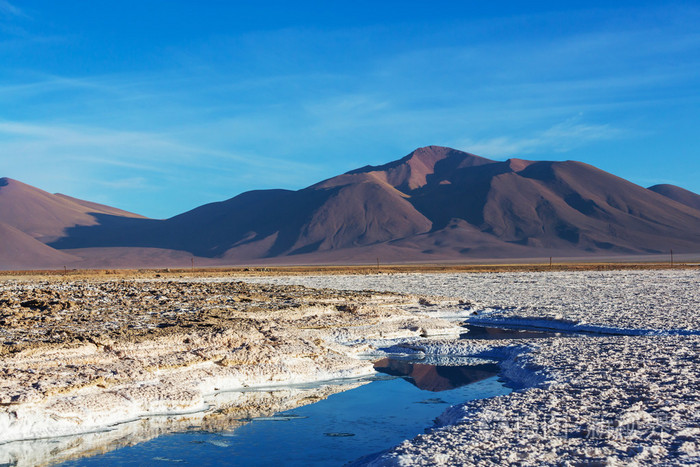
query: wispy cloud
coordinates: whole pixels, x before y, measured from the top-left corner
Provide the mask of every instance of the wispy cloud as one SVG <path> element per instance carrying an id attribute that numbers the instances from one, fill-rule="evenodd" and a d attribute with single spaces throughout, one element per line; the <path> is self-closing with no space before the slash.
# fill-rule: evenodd
<path id="1" fill-rule="evenodd" d="M 22 17 L 26 16 L 22 10 L 6 0 L 0 0 L 0 14 L 7 16 L 11 16 Z"/>
<path id="2" fill-rule="evenodd" d="M 45 124 L 0 121 L 0 147 L 4 148 L 4 153 L 11 154 L 21 151 L 24 158 L 36 158 L 49 157 L 54 160 L 81 160 L 89 162 L 128 167 L 143 170 L 158 171 L 152 163 L 170 156 L 171 161 L 187 153 L 187 150 L 177 143 L 160 135 L 141 132 L 112 130 L 94 127 L 64 126 Z M 144 154 L 148 154 L 147 158 L 143 159 Z"/>
<path id="3" fill-rule="evenodd" d="M 97 181 L 97 183 L 109 189 L 124 190 L 131 190 L 152 191 L 153 188 L 147 177 L 133 177 L 123 178 L 107 181 Z"/>
<path id="4" fill-rule="evenodd" d="M 537 154 L 537 158 L 572 157 L 603 141 L 618 144 L 668 121 L 680 127 L 699 103 L 700 37 L 696 32 L 698 13 L 661 8 L 648 12 L 651 22 L 625 10 L 576 12 L 576 22 L 566 12 L 523 17 L 451 18 L 374 26 L 267 29 L 240 33 L 233 28 L 179 40 L 158 49 L 128 50 L 120 60 L 90 61 L 101 45 L 70 44 L 89 54 L 72 61 L 73 47 L 40 47 L 29 40 L 19 48 L 14 40 L 5 47 L 20 66 L 0 70 L 0 148 L 3 170 L 33 176 L 43 172 L 42 187 L 58 186 L 57 176 L 68 186 L 84 187 L 85 198 L 104 193 L 116 199 L 128 191 L 156 196 L 158 190 L 178 194 L 160 199 L 175 211 L 177 195 L 194 204 L 193 190 L 221 199 L 247 189 L 273 187 L 298 188 L 357 166 L 385 162 L 426 144 L 445 144 L 496 159 Z M 19 24 L 24 11 L 6 0 L 0 0 L 0 23 Z M 67 29 L 34 27 L 28 26 L 32 33 L 66 33 Z M 111 52 L 119 53 L 117 44 L 109 44 Z"/>
<path id="5" fill-rule="evenodd" d="M 5 154 L 12 154 L 10 147 L 22 148 L 25 156 L 30 158 L 33 154 L 40 156 L 51 154 L 55 157 L 64 157 L 99 164 L 126 167 L 143 170 L 162 171 L 162 162 L 168 162 L 168 166 L 196 164 L 198 168 L 208 167 L 221 169 L 222 167 L 200 162 L 199 157 L 206 156 L 207 160 L 217 159 L 255 167 L 266 167 L 275 166 L 287 169 L 297 168 L 305 170 L 310 168 L 309 164 L 299 163 L 267 156 L 242 155 L 237 153 L 180 141 L 174 135 L 134 131 L 121 131 L 96 127 L 92 127 L 0 121 L 0 148 L 5 147 Z"/>
<path id="6" fill-rule="evenodd" d="M 598 141 L 607 140 L 624 136 L 625 132 L 607 125 L 581 123 L 574 120 L 569 120 L 550 127 L 530 137 L 519 138 L 507 136 L 502 136 L 480 140 L 465 140 L 456 142 L 456 146 L 464 150 L 487 157 L 501 158 L 518 157 L 525 155 L 537 153 L 541 154 L 564 153 L 576 148 Z"/>
<path id="7" fill-rule="evenodd" d="M 178 137 L 174 133 L 162 133 L 139 131 L 121 131 L 107 128 L 9 121 L 0 121 L 0 150 L 3 174 L 52 191 L 57 191 L 161 217 L 179 212 L 185 207 L 228 198 L 246 189 L 272 187 L 302 188 L 294 184 L 309 182 L 318 169 L 314 164 L 247 151 L 228 150 L 203 144 L 207 137 L 189 130 Z M 168 204 L 182 197 L 180 208 Z M 172 185 L 180 185 L 179 193 L 172 194 Z M 148 192 L 149 200 L 143 199 Z"/>

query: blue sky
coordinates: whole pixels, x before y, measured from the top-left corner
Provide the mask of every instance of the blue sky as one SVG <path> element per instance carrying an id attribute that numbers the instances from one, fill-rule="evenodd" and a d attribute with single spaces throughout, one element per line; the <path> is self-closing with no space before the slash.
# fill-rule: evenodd
<path id="1" fill-rule="evenodd" d="M 355 2 L 106 1 L 0 0 L 0 173 L 39 187 L 161 218 L 252 189 L 277 188 L 298 189 L 347 170 L 397 159 L 418 147 L 433 144 L 446 145 L 495 159 L 582 160 L 644 186 L 669 182 L 700 193 L 700 4 L 693 2 L 537 2 Z"/>

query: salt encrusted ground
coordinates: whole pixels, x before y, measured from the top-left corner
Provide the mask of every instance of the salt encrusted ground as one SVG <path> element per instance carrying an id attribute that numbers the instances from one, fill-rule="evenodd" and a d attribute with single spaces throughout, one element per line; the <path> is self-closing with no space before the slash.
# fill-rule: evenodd
<path id="1" fill-rule="evenodd" d="M 533 350 L 508 363 L 540 370 L 541 381 L 533 388 L 514 392 L 507 396 L 471 402 L 448 410 L 438 420 L 443 427 L 404 443 L 370 462 L 369 465 L 420 465 L 461 464 L 498 465 L 515 463 L 521 465 L 561 464 L 566 465 L 696 464 L 700 461 L 700 399 L 698 392 L 700 338 L 693 336 L 639 337 L 616 336 L 550 339 L 530 346 Z M 452 352 L 459 352 L 458 347 L 451 346 Z"/>
<path id="2" fill-rule="evenodd" d="M 438 428 L 364 462 L 376 465 L 493 464 L 700 464 L 700 409 L 698 398 L 700 371 L 700 274 L 698 270 L 673 271 L 585 272 L 482 274 L 400 274 L 394 275 L 261 278 L 260 282 L 297 283 L 341 289 L 369 289 L 454 297 L 452 301 L 370 292 L 313 291 L 296 287 L 249 286 L 226 278 L 187 279 L 6 281 L 0 284 L 0 431 L 3 441 L 84 431 L 158 412 L 202 411 L 169 419 L 163 425 L 151 419 L 140 424 L 142 439 L 179 428 L 179 422 L 222 427 L 249 402 L 244 395 L 221 399 L 222 390 L 254 385 L 281 384 L 371 373 L 371 365 L 356 356 L 377 351 L 371 347 L 385 347 L 387 352 L 422 352 L 427 355 L 468 356 L 502 359 L 503 374 L 520 390 L 503 397 L 473 402 L 447 410 L 440 418 Z M 418 336 L 455 333 L 455 327 L 438 318 L 451 316 L 483 323 L 520 324 L 605 332 L 602 336 L 521 341 L 482 341 L 426 340 Z M 66 437 L 66 456 L 120 444 L 114 438 L 133 441 L 133 423 L 96 436 L 93 444 L 84 438 L 74 447 Z M 0 443 L 0 462 L 37 463 L 38 444 Z M 304 403 L 308 398 L 293 394 L 252 400 L 259 413 Z M 390 338 L 401 338 L 405 343 L 391 346 Z M 324 397 L 322 390 L 310 398 Z"/>
<path id="3" fill-rule="evenodd" d="M 250 419 L 273 416 L 277 412 L 281 412 L 314 403 L 335 393 L 353 389 L 365 383 L 349 380 L 342 380 L 327 384 L 292 387 L 258 388 L 254 390 L 222 392 L 205 396 L 205 401 L 212 407 L 208 410 L 182 414 L 143 417 L 132 422 L 115 425 L 103 430 L 78 435 L 10 442 L 0 445 L 0 465 L 11 465 L 17 467 L 32 467 L 52 465 L 86 456 L 102 454 L 122 447 L 135 445 L 168 433 L 202 430 L 223 434 L 223 439 L 211 440 L 212 444 L 220 448 L 226 447 L 225 437 L 229 435 L 235 436 L 235 430 Z"/>
<path id="4" fill-rule="evenodd" d="M 438 465 L 461 464 L 494 465 L 507 464 L 530 465 L 554 464 L 571 465 L 700 464 L 700 276 L 698 270 L 671 271 L 591 272 L 343 276 L 268 278 L 264 281 L 359 290 L 367 289 L 447 296 L 471 302 L 464 307 L 472 322 L 533 325 L 626 334 L 552 338 L 518 343 L 503 341 L 452 341 L 404 344 L 412 350 L 432 354 L 502 356 L 505 376 L 524 388 L 502 397 L 470 402 L 447 410 L 440 418 L 437 428 L 371 459 L 361 461 L 373 465 Z"/>
<path id="5" fill-rule="evenodd" d="M 348 290 L 368 290 L 443 296 L 457 298 L 470 302 L 470 309 L 482 315 L 471 318 L 473 322 L 497 321 L 501 319 L 515 320 L 520 318 L 541 319 L 562 321 L 563 326 L 572 322 L 625 330 L 700 330 L 700 269 L 684 269 L 682 270 L 650 271 L 563 272 L 464 274 L 403 274 L 265 277 L 245 280 L 259 282 L 300 285 Z"/>
<path id="6" fill-rule="evenodd" d="M 215 282 L 180 280 L 76 280 L 56 278 L 48 281 L 5 280 L 0 286 L 0 462 L 23 463 L 16 453 L 24 452 L 13 441 L 89 432 L 147 416 L 201 411 L 212 421 L 223 407 L 227 412 L 249 403 L 240 398 L 224 404 L 215 396 L 223 391 L 255 386 L 281 385 L 373 374 L 372 363 L 357 356 L 369 349 L 364 339 L 408 338 L 435 334 L 455 335 L 460 329 L 449 322 L 404 311 L 404 307 L 419 307 L 418 298 L 393 294 L 324 291 L 292 286 L 249 285 L 229 280 Z M 95 451 L 96 447 L 88 443 L 83 448 Z"/>

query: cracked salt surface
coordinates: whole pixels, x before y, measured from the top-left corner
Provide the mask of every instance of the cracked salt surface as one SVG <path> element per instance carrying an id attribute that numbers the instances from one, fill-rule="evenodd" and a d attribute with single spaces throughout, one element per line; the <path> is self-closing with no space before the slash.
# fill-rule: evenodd
<path id="1" fill-rule="evenodd" d="M 613 330 L 700 330 L 700 270 L 688 270 L 651 271 L 555 272 L 432 274 L 420 274 L 305 276 L 247 278 L 246 281 L 279 284 L 298 284 L 316 288 L 384 291 L 449 297 L 468 301 L 471 311 L 495 320 L 500 319 L 513 323 L 519 318 L 594 325 Z M 487 321 L 483 319 L 470 319 L 474 323 Z"/>
<path id="2" fill-rule="evenodd" d="M 696 465 L 700 463 L 700 322 L 700 274 L 695 270 L 672 271 L 512 273 L 504 274 L 402 274 L 392 275 L 262 278 L 258 281 L 355 290 L 378 290 L 445 296 L 470 301 L 467 310 L 470 323 L 528 324 L 559 329 L 585 329 L 624 334 L 571 339 L 554 337 L 515 345 L 513 341 L 448 341 L 410 344 L 411 349 L 425 354 L 502 356 L 505 376 L 524 387 L 508 395 L 461 404 L 443 412 L 433 432 L 409 440 L 373 458 L 365 458 L 358 464 L 383 465 L 517 464 L 522 465 L 618 465 L 677 464 Z"/>
<path id="3" fill-rule="evenodd" d="M 394 339 L 429 335 L 458 336 L 461 328 L 447 321 L 401 310 L 420 305 L 414 297 L 379 294 L 342 293 L 291 287 L 254 286 L 228 280 L 203 281 L 131 280 L 126 276 L 122 280 L 58 277 L 42 280 L 0 280 L 0 464 L 33 465 L 77 457 L 192 426 L 222 429 L 236 413 L 254 409 L 270 416 L 279 407 L 303 405 L 312 402 L 295 394 L 250 399 L 248 393 L 228 391 L 246 388 L 278 386 L 374 374 L 372 363 L 359 357 L 370 348 L 364 341 Z"/>

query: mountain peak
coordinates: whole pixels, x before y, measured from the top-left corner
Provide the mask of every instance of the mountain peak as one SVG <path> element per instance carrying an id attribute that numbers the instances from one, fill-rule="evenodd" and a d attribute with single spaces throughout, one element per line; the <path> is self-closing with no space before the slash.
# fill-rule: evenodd
<path id="1" fill-rule="evenodd" d="M 297 191 L 277 190 L 245 193 L 227 201 L 204 206 L 167 220 L 144 219 L 112 208 L 58 194 L 51 194 L 8 178 L 0 178 L 0 222 L 6 226 L 0 230 L 0 238 L 7 239 L 0 247 L 0 269 L 15 262 L 14 251 L 36 252 L 40 256 L 27 258 L 27 264 L 70 264 L 61 250 L 80 256 L 74 261 L 103 266 L 113 259 L 121 264 L 188 264 L 194 254 L 213 265 L 252 261 L 293 263 L 390 261 L 453 261 L 463 259 L 663 253 L 669 249 L 689 253 L 700 251 L 700 208 L 693 208 L 700 196 L 674 186 L 655 186 L 648 190 L 580 161 L 530 161 L 518 159 L 494 161 L 444 146 L 425 146 L 387 164 L 363 167 Z"/>
<path id="2" fill-rule="evenodd" d="M 442 146 L 431 145 L 418 148 L 413 151 L 402 159 L 410 160 L 417 159 L 427 163 L 434 163 L 447 157 L 453 152 L 462 152 L 451 148 Z M 469 154 L 468 152 L 463 154 Z"/>
<path id="3" fill-rule="evenodd" d="M 348 174 L 372 173 L 404 193 L 426 186 L 428 177 L 436 173 L 440 165 L 444 169 L 449 170 L 493 163 L 494 161 L 469 153 L 447 147 L 433 145 L 418 148 L 402 158 L 379 166 L 373 166 L 369 165 L 346 173 Z"/>
<path id="4" fill-rule="evenodd" d="M 418 148 L 413 151 L 403 158 L 380 167 L 401 163 L 415 164 L 416 162 L 420 162 L 432 170 L 437 163 L 447 159 L 458 160 L 461 162 L 468 162 L 463 166 L 470 165 L 468 166 L 486 163 L 492 163 L 493 161 L 471 153 L 443 146 L 431 145 Z"/>

